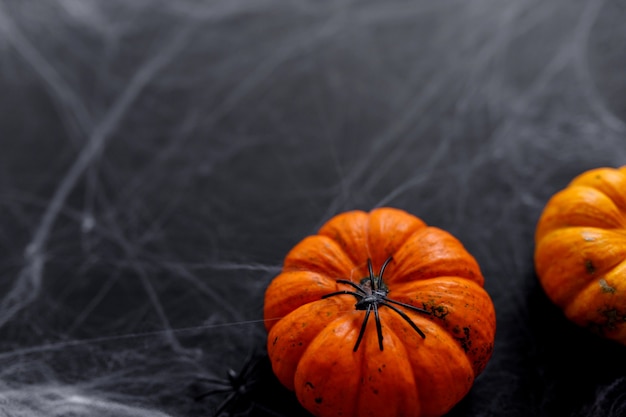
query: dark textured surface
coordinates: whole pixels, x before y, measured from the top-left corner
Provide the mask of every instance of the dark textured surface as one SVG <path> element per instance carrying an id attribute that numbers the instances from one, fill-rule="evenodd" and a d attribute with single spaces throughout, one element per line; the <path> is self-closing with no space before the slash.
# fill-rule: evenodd
<path id="1" fill-rule="evenodd" d="M 469 394 L 449 415 L 454 416 L 622 416 L 626 411 L 626 348 L 597 338 L 569 324 L 544 296 L 533 272 L 533 228 L 548 197 L 589 167 L 626 165 L 626 6 L 620 1 L 524 0 L 282 1 L 260 0 L 194 1 L 0 0 L 0 414 L 10 416 L 211 416 L 226 396 L 192 400 L 204 388 L 197 378 L 226 378 L 228 369 L 240 370 L 249 355 L 262 351 L 266 335 L 261 321 L 264 288 L 278 271 L 287 250 L 333 215 L 343 211 L 387 205 L 402 208 L 456 235 L 479 261 L 497 312 L 498 324 L 494 357 Z M 275 382 L 264 359 L 252 371 L 251 394 L 236 398 L 230 409 L 252 415 L 305 416 L 294 397 Z"/>

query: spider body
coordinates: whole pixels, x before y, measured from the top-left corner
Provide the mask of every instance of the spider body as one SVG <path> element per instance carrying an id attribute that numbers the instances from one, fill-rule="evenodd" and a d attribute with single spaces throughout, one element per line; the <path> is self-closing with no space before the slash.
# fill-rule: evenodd
<path id="1" fill-rule="evenodd" d="M 356 310 L 366 311 L 366 313 L 356 342 L 353 351 L 357 351 L 362 340 L 371 311 L 374 311 L 379 347 L 380 351 L 383 351 L 383 340 L 382 327 L 379 314 L 379 306 L 385 306 L 391 309 L 398 314 L 424 339 L 425 335 L 404 312 L 391 304 L 398 305 L 420 313 L 430 315 L 431 312 L 414 306 L 387 298 L 389 291 L 388 287 L 384 284 L 383 277 L 384 271 L 388 264 L 392 261 L 392 257 L 389 257 L 382 266 L 378 276 L 374 275 L 372 263 L 368 258 L 368 264 L 369 276 L 361 280 L 359 285 L 347 280 L 339 279 L 338 283 L 346 284 L 354 288 L 355 291 L 344 290 L 330 293 L 321 297 L 326 298 L 338 295 L 353 295 L 357 300 L 355 307 Z"/>
<path id="2" fill-rule="evenodd" d="M 250 395 L 253 389 L 258 382 L 256 374 L 258 366 L 260 365 L 260 358 L 251 356 L 246 361 L 240 371 L 238 372 L 231 368 L 227 370 L 225 378 L 202 377 L 198 379 L 204 383 L 209 384 L 212 388 L 196 396 L 194 400 L 198 401 L 202 399 L 219 395 L 226 395 L 214 411 L 214 416 L 218 417 L 224 415 L 231 417 L 243 415 L 247 415 L 255 405 L 251 400 Z"/>

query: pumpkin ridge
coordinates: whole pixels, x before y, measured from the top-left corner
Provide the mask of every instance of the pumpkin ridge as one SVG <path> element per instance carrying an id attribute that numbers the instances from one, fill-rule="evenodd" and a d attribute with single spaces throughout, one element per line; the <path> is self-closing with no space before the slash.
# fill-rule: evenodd
<path id="1" fill-rule="evenodd" d="M 622 278 L 626 272 L 626 259 L 599 280 L 594 281 L 599 285 L 594 289 L 592 285 L 579 292 L 575 300 L 563 309 L 567 318 L 580 326 L 588 328 L 592 332 L 602 336 L 623 340 L 626 336 L 626 294 L 626 288 L 622 282 Z"/>
<path id="2" fill-rule="evenodd" d="M 443 321 L 436 321 L 432 318 L 417 316 L 416 315 L 414 319 L 412 316 L 413 321 L 425 321 L 420 325 L 423 326 L 425 322 L 428 322 L 430 327 L 436 330 L 434 331 L 443 333 L 447 335 L 456 342 L 454 346 L 456 350 L 456 354 L 460 355 L 464 357 L 468 364 L 474 368 L 468 355 L 468 351 L 470 347 L 467 345 L 468 341 L 462 331 L 457 335 L 450 329 L 446 325 Z M 474 372 L 474 376 L 476 376 L 476 372 Z"/>
<path id="3" fill-rule="evenodd" d="M 343 337 L 339 338 L 333 328 L 332 332 L 334 335 L 331 342 L 333 346 L 341 345 L 350 346 L 353 344 L 354 337 L 351 336 L 356 332 L 359 326 L 354 323 L 359 319 L 355 316 L 347 317 L 346 314 L 352 314 L 351 310 L 340 315 L 334 320 L 330 321 L 325 327 L 320 330 L 310 342 L 302 354 L 294 372 L 294 386 L 296 394 L 301 402 L 305 396 L 309 396 L 307 392 L 308 385 L 313 389 L 320 390 L 324 390 L 317 385 L 306 382 L 303 387 L 302 384 L 298 384 L 298 380 L 303 377 L 308 380 L 317 379 L 324 381 L 328 381 L 337 371 L 336 366 L 333 362 L 330 367 L 326 362 L 324 368 L 316 367 L 309 371 L 310 365 L 306 360 L 316 360 L 316 358 L 321 358 L 324 363 L 326 359 L 325 352 L 318 352 L 318 348 L 328 346 L 322 343 L 323 338 L 328 338 L 328 333 L 333 327 L 341 329 L 352 328 L 351 330 L 344 331 Z M 363 351 L 359 352 L 354 352 L 350 351 L 350 357 L 359 362 L 359 370 L 364 362 Z M 355 406 L 358 399 L 358 388 L 355 397 Z M 352 323 L 345 323 L 348 319 Z M 353 404 L 351 409 L 355 409 Z M 322 369 L 326 371 L 323 374 Z M 316 399 L 312 400 L 317 403 Z M 345 395 L 345 392 L 340 393 Z"/>
<path id="4" fill-rule="evenodd" d="M 268 354 L 273 363 L 281 362 L 281 366 L 286 363 L 286 372 L 291 374 L 291 383 L 286 378 L 285 372 L 278 373 L 274 371 L 281 382 L 287 386 L 292 386 L 297 367 L 302 357 L 322 331 L 330 326 L 332 322 L 344 320 L 346 312 L 351 310 L 343 309 L 348 302 L 346 298 L 337 297 L 333 300 L 320 300 L 316 302 L 305 304 L 293 310 L 284 317 L 269 331 L 267 345 Z M 290 338 L 285 341 L 279 338 L 284 327 L 289 328 L 291 332 Z M 329 309 L 336 316 L 324 323 L 319 323 L 328 317 Z M 313 326 L 306 328 L 308 322 L 312 322 Z M 312 332 L 313 336 L 307 339 L 307 334 Z M 292 362 L 297 365 L 291 370 Z M 276 345 L 279 340 L 280 344 Z"/>
<path id="5" fill-rule="evenodd" d="M 274 278 L 268 287 L 269 291 L 266 292 L 265 306 L 264 311 L 265 326 L 268 331 L 273 327 L 276 322 L 275 320 L 285 316 L 300 307 L 309 303 L 319 301 L 322 295 L 332 290 L 329 286 L 334 284 L 336 288 L 336 281 L 326 275 L 315 272 L 304 270 L 299 271 L 289 271 L 283 272 Z M 304 291 L 300 290 L 301 282 L 307 282 L 307 289 Z M 278 294 L 268 298 L 267 294 L 274 294 Z M 280 288 L 280 291 L 274 291 L 274 288 Z"/>
<path id="6" fill-rule="evenodd" d="M 388 277 L 388 283 L 422 280 L 444 276 L 455 276 L 472 281 L 483 287 L 484 278 L 476 260 L 466 249 L 460 240 L 445 230 L 432 226 L 427 227 L 416 230 L 393 255 L 395 262 L 392 263 Z M 393 264 L 401 264 L 404 268 L 398 272 L 398 268 Z M 423 244 L 430 244 L 427 249 L 422 248 Z M 415 264 L 421 264 L 420 268 L 415 268 Z M 419 234 L 424 234 L 421 236 L 415 237 Z"/>
<path id="7" fill-rule="evenodd" d="M 621 213 L 623 222 L 623 226 L 626 227 L 626 203 L 618 201 L 617 201 L 610 195 L 605 191 L 599 188 L 595 187 L 594 187 L 596 190 L 603 194 L 611 201 L 612 201 L 618 211 Z"/>
<path id="8" fill-rule="evenodd" d="M 363 381 L 367 372 L 366 367 L 367 369 L 367 360 L 364 360 L 364 356 L 366 352 L 365 349 L 361 349 L 351 353 L 359 355 L 360 365 L 358 369 L 358 376 L 355 381 Z M 361 400 L 362 394 L 361 390 L 357 390 L 357 394 L 354 398 L 354 403 L 352 407 L 353 410 L 359 410 L 359 404 Z M 371 322 L 366 325 L 371 328 L 372 323 Z M 364 314 L 362 314 L 361 320 L 364 320 Z M 365 333 L 373 333 L 369 332 L 367 328 Z M 366 334 L 365 337 L 369 337 Z"/>
<path id="9" fill-rule="evenodd" d="M 459 277 L 442 276 L 434 279 L 430 282 L 416 281 L 401 284 L 396 286 L 395 291 L 391 290 L 394 298 L 406 303 L 430 311 L 432 315 L 423 315 L 409 314 L 422 324 L 415 323 L 421 328 L 427 321 L 456 341 L 456 345 L 468 360 L 477 375 L 481 373 L 491 355 L 493 347 L 493 334 L 481 332 L 485 328 L 467 317 L 470 316 L 474 319 L 481 319 L 486 322 L 491 318 L 495 321 L 495 311 L 485 314 L 491 302 L 487 292 L 475 282 Z M 442 284 L 437 290 L 433 289 L 438 281 Z M 455 282 L 454 286 L 449 285 L 451 281 Z M 415 302 L 418 298 L 421 303 Z"/>
<path id="10" fill-rule="evenodd" d="M 327 237 L 334 241 L 343 251 L 345 255 L 349 258 L 361 274 L 365 272 L 364 264 L 366 265 L 365 261 L 370 258 L 370 253 L 368 241 L 369 227 L 369 214 L 360 210 L 353 210 L 335 216 L 327 221 L 318 231 L 318 235 Z"/>
<path id="11" fill-rule="evenodd" d="M 626 225 L 626 216 L 609 196 L 597 188 L 584 184 L 574 184 L 554 194 L 547 203 L 537 223 L 535 234 L 535 241 L 542 239 L 549 231 L 567 227 L 593 227 L 614 230 L 623 229 Z"/>
<path id="12" fill-rule="evenodd" d="M 466 395 L 478 374 L 475 369 L 469 356 L 451 333 L 439 323 L 430 320 L 428 316 L 424 316 L 408 311 L 412 320 L 417 321 L 427 334 L 426 340 L 417 342 L 421 345 L 417 351 L 412 351 L 408 344 L 413 342 L 404 340 L 401 344 L 406 353 L 407 360 L 415 385 L 415 394 L 423 408 L 422 413 L 429 416 L 439 416 L 448 412 L 462 397 Z M 427 395 L 430 384 L 424 381 L 429 379 L 427 373 L 432 365 L 430 362 L 423 362 L 424 357 L 428 359 L 436 358 L 447 365 L 449 364 L 448 360 L 454 358 L 455 363 L 454 370 L 465 376 L 465 385 L 452 399 L 432 398 Z M 397 340 L 401 341 L 404 339 L 398 334 L 400 330 L 408 335 L 411 331 L 408 325 L 397 317 L 390 314 L 385 314 L 385 319 L 389 333 L 393 333 Z M 448 383 L 460 382 L 456 378 L 448 376 Z M 441 382 L 443 374 L 439 373 L 433 377 Z M 445 405 L 442 410 L 442 400 Z M 426 413 L 429 408 L 431 413 Z M 452 394 L 449 390 L 446 394 Z M 424 345 L 425 341 L 429 346 Z M 423 348 L 423 352 L 418 351 Z"/>
<path id="13" fill-rule="evenodd" d="M 421 230 L 428 227 L 424 222 L 412 215 L 408 215 L 419 221 L 419 222 L 414 225 L 411 232 L 407 233 L 400 237 L 394 235 L 394 239 L 397 243 L 398 247 L 401 247 L 412 235 Z M 391 210 L 406 213 L 406 212 L 397 209 L 383 208 L 378 208 L 373 211 L 370 215 L 370 222 L 371 222 L 374 213 L 379 213 L 385 210 Z M 370 227 L 371 223 L 368 224 Z"/>
<path id="14" fill-rule="evenodd" d="M 590 170 L 579 175 L 570 182 L 570 187 L 580 185 L 585 185 L 594 188 L 607 196 L 621 210 L 623 215 L 626 215 L 626 193 L 623 192 L 626 187 L 626 169 L 623 167 L 619 169 L 605 167 Z"/>
<path id="15" fill-rule="evenodd" d="M 393 257 L 399 248 L 404 245 L 411 235 L 427 226 L 421 219 L 403 210 L 387 207 L 383 207 L 372 210 L 369 214 L 368 231 L 367 241 L 370 254 L 375 269 L 378 269 L 389 257 Z"/>
<path id="16" fill-rule="evenodd" d="M 535 252 L 535 267 L 541 284 L 550 299 L 562 308 L 571 303 L 578 293 L 594 283 L 597 277 L 605 274 L 619 265 L 625 259 L 617 253 L 615 259 L 600 266 L 597 258 L 590 257 L 583 263 L 577 260 L 577 265 L 582 272 L 574 275 L 578 277 L 585 277 L 585 282 L 574 285 L 572 280 L 565 276 L 562 268 L 572 269 L 572 261 L 567 261 L 557 269 L 553 257 L 555 252 L 561 255 L 571 253 L 579 254 L 583 252 L 590 253 L 602 253 L 603 246 L 619 243 L 626 245 L 626 232 L 621 230 L 592 227 L 575 226 L 555 228 L 543 234 L 542 238 L 537 242 Z M 564 241 L 569 241 L 573 236 L 578 236 L 586 243 L 586 247 L 582 247 L 580 243 L 575 247 L 570 246 L 566 247 L 554 246 Z M 598 239 L 610 240 L 607 244 L 592 246 Z M 569 287 L 565 292 L 563 287 L 563 281 L 568 281 Z M 552 252 L 547 251 L 552 248 Z M 559 236 L 565 233 L 563 237 Z"/>
<path id="17" fill-rule="evenodd" d="M 614 294 L 615 288 L 611 287 L 609 283 L 607 283 L 604 277 L 616 269 L 626 269 L 626 258 L 609 267 L 597 272 L 597 273 L 592 276 L 586 284 L 578 289 L 573 296 L 568 299 L 563 303 L 562 308 L 563 312 L 569 310 L 574 303 L 581 297 L 582 297 L 587 290 L 594 286 L 600 286 L 602 292 L 609 294 Z"/>
<path id="18" fill-rule="evenodd" d="M 305 237 L 302 241 L 297 244 L 286 256 L 283 266 L 283 272 L 294 271 L 308 271 L 324 275 L 335 281 L 347 277 L 353 277 L 358 268 L 350 258 L 344 249 L 334 240 L 327 236 L 318 234 Z"/>
<path id="19" fill-rule="evenodd" d="M 411 380 L 411 384 L 415 389 L 415 395 L 418 400 L 417 403 L 422 404 L 422 399 L 419 395 L 418 389 L 414 372 L 410 362 L 409 361 L 407 355 L 408 351 L 401 337 L 399 337 L 391 326 L 385 324 L 388 320 L 383 316 L 392 316 L 393 313 L 387 310 L 382 310 L 386 312 L 384 314 L 381 310 L 381 323 L 383 327 L 383 331 L 389 337 L 385 340 L 393 340 L 393 347 L 394 353 L 397 359 L 406 358 L 405 363 L 406 361 L 407 366 L 405 370 L 410 376 Z M 361 375 L 359 381 L 372 371 L 367 368 L 368 362 L 366 358 L 362 358 Z M 358 398 L 359 402 L 366 393 L 363 391 L 359 391 Z M 370 338 L 375 337 L 375 330 L 370 332 Z M 407 331 L 414 332 L 406 322 L 403 323 L 409 327 Z M 366 351 L 364 350 L 362 355 L 366 355 Z M 360 408 L 356 407 L 354 408 L 358 410 Z"/>
<path id="20" fill-rule="evenodd" d="M 620 225 L 615 227 L 616 229 L 621 226 L 622 228 L 626 227 L 626 206 L 622 207 L 620 202 L 616 201 L 612 196 L 603 189 L 597 186 L 592 185 L 588 184 L 576 184 L 569 187 L 568 186 L 568 190 L 579 188 L 590 189 L 604 196 L 607 200 L 611 202 L 613 207 L 622 217 L 617 220 L 620 220 Z"/>

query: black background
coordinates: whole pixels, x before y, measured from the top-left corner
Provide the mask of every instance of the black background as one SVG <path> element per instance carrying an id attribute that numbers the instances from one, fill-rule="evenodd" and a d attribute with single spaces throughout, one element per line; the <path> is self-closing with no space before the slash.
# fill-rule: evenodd
<path id="1" fill-rule="evenodd" d="M 0 411 L 7 416 L 211 416 L 226 397 L 218 394 L 196 402 L 192 397 L 207 388 L 197 378 L 225 377 L 229 369 L 239 370 L 250 355 L 262 354 L 252 374 L 251 394 L 232 401 L 228 410 L 263 416 L 305 416 L 292 394 L 278 386 L 262 357 L 266 334 L 262 322 L 263 293 L 290 248 L 332 216 L 346 210 L 391 206 L 401 208 L 457 236 L 480 263 L 497 313 L 496 348 L 489 366 L 450 416 L 626 416 L 625 346 L 599 339 L 568 323 L 542 293 L 533 271 L 534 226 L 547 199 L 585 169 L 626 164 L 626 5 L 621 1 L 537 0 L 385 0 L 236 0 L 194 1 L 0 0 Z"/>

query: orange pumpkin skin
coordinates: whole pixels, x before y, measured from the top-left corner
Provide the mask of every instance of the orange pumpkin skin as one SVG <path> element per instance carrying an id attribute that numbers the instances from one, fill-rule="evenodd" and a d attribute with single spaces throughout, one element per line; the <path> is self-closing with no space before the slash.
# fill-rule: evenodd
<path id="1" fill-rule="evenodd" d="M 326 223 L 316 235 L 305 238 L 288 253 L 281 273 L 270 283 L 265 295 L 264 315 L 268 336 L 267 348 L 274 372 L 283 385 L 294 391 L 301 405 L 318 417 L 343 416 L 414 417 L 443 415 L 468 393 L 476 377 L 482 372 L 491 356 L 495 337 L 495 314 L 492 301 L 483 288 L 484 279 L 477 263 L 456 238 L 441 229 L 426 226 L 423 221 L 401 210 L 381 207 L 370 212 L 352 211 L 337 215 Z M 322 299 L 327 294 L 353 288 L 336 280 L 343 279 L 356 283 L 369 276 L 367 262 L 370 258 L 376 272 L 391 255 L 393 259 L 384 272 L 384 281 L 389 290 L 389 298 L 426 310 L 431 314 L 423 314 L 404 308 L 400 308 L 424 334 L 424 339 L 398 314 L 386 306 L 379 307 L 384 349 L 380 349 L 374 319 L 366 323 L 362 344 L 354 351 L 356 341 L 364 321 L 364 311 L 355 309 L 356 296 L 344 294 Z"/>
<path id="2" fill-rule="evenodd" d="M 565 188 L 554 195 L 547 203 L 538 222 L 535 235 L 535 270 L 546 295 L 561 309 L 569 320 L 604 337 L 626 344 L 626 166 L 619 168 L 599 168 L 587 171 L 576 177 Z"/>

